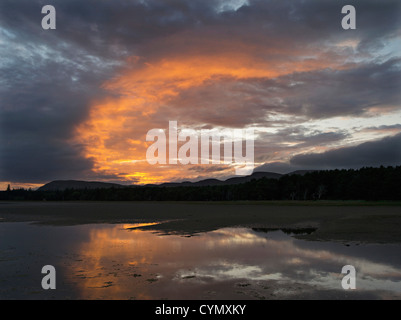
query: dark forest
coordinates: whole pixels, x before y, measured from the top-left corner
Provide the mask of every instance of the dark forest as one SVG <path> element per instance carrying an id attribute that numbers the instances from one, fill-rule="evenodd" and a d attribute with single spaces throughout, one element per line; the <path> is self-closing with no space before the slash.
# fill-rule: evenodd
<path id="1" fill-rule="evenodd" d="M 69 189 L 53 191 L 27 190 L 23 189 L 10 189 L 0 192 L 0 200 L 20 201 L 24 200 L 35 201 L 124 201 L 224 201 L 257 200 L 357 200 L 377 201 L 382 200 L 392 201 L 401 200 L 401 166 L 396 167 L 362 168 L 357 170 L 351 169 L 314 171 L 303 174 L 284 175 L 277 179 L 262 178 L 252 180 L 248 182 L 234 185 L 200 186 L 132 186 L 121 188 L 75 189 Z"/>

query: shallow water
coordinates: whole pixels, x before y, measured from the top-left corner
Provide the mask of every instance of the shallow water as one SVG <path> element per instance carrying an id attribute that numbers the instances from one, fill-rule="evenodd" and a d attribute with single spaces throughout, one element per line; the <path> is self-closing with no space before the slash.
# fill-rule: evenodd
<path id="1" fill-rule="evenodd" d="M 299 299 L 401 299 L 401 266 L 400 245 L 390 244 L 365 245 L 307 241 L 295 239 L 288 231 L 244 228 L 225 228 L 189 237 L 177 235 L 163 235 L 140 229 L 141 225 L 123 224 L 94 224 L 71 226 L 46 226 L 21 222 L 16 223 L 4 222 L 0 224 L 0 299 Z M 341 286 L 342 277 L 341 270 L 343 265 L 353 265 L 356 270 L 356 290 L 344 290 Z M 56 290 L 44 290 L 41 286 L 42 277 L 41 270 L 44 265 L 53 265 L 56 269 Z"/>

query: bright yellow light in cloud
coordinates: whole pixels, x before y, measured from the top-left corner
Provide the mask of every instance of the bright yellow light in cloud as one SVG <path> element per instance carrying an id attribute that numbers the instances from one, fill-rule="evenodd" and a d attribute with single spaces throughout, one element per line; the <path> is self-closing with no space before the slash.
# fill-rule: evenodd
<path id="1" fill-rule="evenodd" d="M 88 119 L 77 128 L 75 138 L 77 142 L 85 145 L 85 156 L 94 160 L 94 170 L 96 174 L 111 175 L 121 180 L 139 183 L 157 183 L 175 180 L 181 178 L 190 179 L 199 176 L 196 172 L 188 170 L 188 166 L 163 166 L 151 165 L 146 162 L 146 149 L 152 142 L 146 142 L 146 133 L 151 129 L 156 128 L 167 127 L 169 120 L 181 120 L 179 119 L 158 119 L 157 114 L 161 107 L 168 105 L 185 90 L 192 88 L 201 88 L 207 81 L 218 82 L 227 79 L 244 79 L 259 78 L 268 79 L 295 72 L 300 72 L 324 68 L 330 66 L 317 59 L 308 59 L 301 62 L 293 59 L 277 64 L 261 58 L 255 58 L 255 54 L 222 52 L 209 55 L 196 56 L 192 55 L 167 58 L 152 62 L 142 63 L 137 57 L 133 57 L 128 60 L 129 68 L 104 84 L 103 88 L 111 93 L 109 98 L 93 102 Z M 173 110 L 176 112 L 191 112 L 191 105 L 187 109 Z M 333 61 L 331 67 L 337 67 Z M 174 105 L 169 106 L 174 109 Z"/>

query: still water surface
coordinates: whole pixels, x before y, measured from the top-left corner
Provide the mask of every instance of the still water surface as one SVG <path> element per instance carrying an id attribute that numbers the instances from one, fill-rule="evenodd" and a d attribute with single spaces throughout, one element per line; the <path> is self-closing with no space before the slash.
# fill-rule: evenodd
<path id="1" fill-rule="evenodd" d="M 356 298 L 379 299 L 401 299 L 401 246 L 393 244 L 359 245 L 299 240 L 281 230 L 271 231 L 264 229 L 236 228 L 225 228 L 189 237 L 177 235 L 162 235 L 151 231 L 138 229 L 142 225 L 122 224 L 94 224 L 71 226 L 46 226 L 19 222 L 15 223 L 0 223 L 0 299 L 298 299 L 352 299 Z M 348 264 L 353 265 L 357 270 L 356 290 L 343 290 L 341 286 L 341 267 Z M 41 286 L 41 268 L 45 265 L 53 265 L 56 269 L 56 290 L 43 290 Z"/>

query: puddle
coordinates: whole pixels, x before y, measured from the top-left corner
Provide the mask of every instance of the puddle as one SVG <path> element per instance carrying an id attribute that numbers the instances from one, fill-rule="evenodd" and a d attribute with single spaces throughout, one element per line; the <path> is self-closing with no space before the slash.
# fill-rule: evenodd
<path id="1" fill-rule="evenodd" d="M 71 226 L 41 226 L 25 223 L 0 223 L 0 299 L 295 299 L 299 298 L 306 299 L 401 299 L 401 258 L 399 254 L 401 246 L 393 244 L 345 245 L 337 243 L 296 240 L 292 235 L 309 233 L 315 230 L 225 228 L 191 237 L 184 237 L 177 235 L 162 235 L 140 228 L 156 223 L 122 224 L 95 224 Z M 50 264 L 57 269 L 57 290 L 43 290 L 41 286 L 41 267 Z M 342 277 L 341 270 L 343 265 L 353 265 L 357 271 L 356 290 L 343 290 L 341 286 Z"/>

